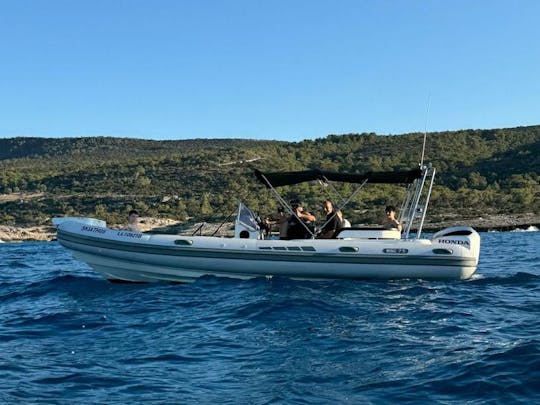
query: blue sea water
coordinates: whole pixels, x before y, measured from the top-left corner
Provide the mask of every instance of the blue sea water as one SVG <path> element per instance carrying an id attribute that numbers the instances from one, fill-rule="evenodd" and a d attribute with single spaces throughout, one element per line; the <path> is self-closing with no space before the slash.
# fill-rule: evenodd
<path id="1" fill-rule="evenodd" d="M 482 233 L 482 255 L 477 277 L 468 281 L 296 281 L 278 278 L 243 281 L 205 277 L 191 284 L 115 284 L 105 281 L 75 259 L 57 243 L 0 243 L 0 404 L 364 404 L 410 403 L 475 404 L 540 403 L 540 232 Z"/>

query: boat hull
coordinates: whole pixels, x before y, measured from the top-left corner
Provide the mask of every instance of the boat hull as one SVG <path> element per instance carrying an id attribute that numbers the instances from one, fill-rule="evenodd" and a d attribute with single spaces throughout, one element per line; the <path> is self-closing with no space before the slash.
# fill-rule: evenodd
<path id="1" fill-rule="evenodd" d="M 189 282 L 205 275 L 243 279 L 280 276 L 298 279 L 388 279 L 411 278 L 434 279 L 469 279 L 475 272 L 478 264 L 479 238 L 475 231 L 466 237 L 439 236 L 437 240 L 370 240 L 366 239 L 300 240 L 289 241 L 167 235 L 156 235 L 110 229 L 71 221 L 58 225 L 58 241 L 65 247 L 73 252 L 76 258 L 86 263 L 106 279 L 136 282 Z"/>

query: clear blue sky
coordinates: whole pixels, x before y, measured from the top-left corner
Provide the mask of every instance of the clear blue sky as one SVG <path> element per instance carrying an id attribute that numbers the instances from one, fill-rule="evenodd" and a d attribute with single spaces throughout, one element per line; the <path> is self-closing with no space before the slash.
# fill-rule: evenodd
<path id="1" fill-rule="evenodd" d="M 0 0 L 0 137 L 28 136 L 63 137 L 104 135 L 152 139 L 231 138 L 271 139 L 296 141 L 352 132 L 372 132 L 391 135 L 425 130 L 428 105 L 427 131 L 509 127 L 540 124 L 540 1 L 454 0 L 379 0 L 190 0 Z"/>

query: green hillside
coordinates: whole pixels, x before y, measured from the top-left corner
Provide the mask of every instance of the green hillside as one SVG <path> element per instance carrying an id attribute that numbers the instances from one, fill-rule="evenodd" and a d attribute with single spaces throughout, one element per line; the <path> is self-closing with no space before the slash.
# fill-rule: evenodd
<path id="1" fill-rule="evenodd" d="M 101 137 L 48 139 L 42 138 L 22 138 L 0 139 L 0 224 L 45 224 L 52 216 L 65 215 L 97 216 L 112 222 L 123 223 L 128 210 L 133 207 L 142 211 L 142 215 L 184 219 L 191 217 L 219 220 L 234 210 L 238 199 L 242 199 L 264 215 L 274 212 L 276 204 L 269 192 L 256 182 L 252 172 L 254 167 L 264 171 L 319 169 L 350 172 L 405 170 L 417 167 L 420 160 L 423 133 L 392 136 L 369 134 L 330 135 L 324 138 L 296 143 L 232 139 L 161 141 Z M 462 217 L 501 213 L 533 212 L 540 206 L 540 126 L 507 129 L 477 130 L 431 133 L 427 135 L 426 162 L 431 162 L 438 170 L 429 216 L 443 219 L 447 215 L 454 214 Z M 348 207 L 346 214 L 353 223 L 367 223 L 377 221 L 382 205 L 400 203 L 404 191 L 399 188 L 368 185 Z M 303 184 L 296 188 L 283 188 L 284 198 L 301 197 L 319 216 L 321 198 L 336 196 L 328 189 L 316 184 Z M 353 191 L 353 185 L 341 185 L 337 190 L 345 193 Z"/>

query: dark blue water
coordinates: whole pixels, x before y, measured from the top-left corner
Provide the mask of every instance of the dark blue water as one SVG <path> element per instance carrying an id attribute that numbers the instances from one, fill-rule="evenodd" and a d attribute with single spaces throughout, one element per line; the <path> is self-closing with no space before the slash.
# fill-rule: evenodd
<path id="1" fill-rule="evenodd" d="M 386 282 L 344 281 L 311 282 L 282 279 L 242 281 L 205 277 L 192 284 L 172 285 L 110 284 L 73 258 L 56 243 L 0 244 L 0 404 L 122 404 L 149 403 L 254 404 L 465 403 L 474 404 L 539 403 L 540 395 L 540 232 L 484 234 L 478 277 L 470 281 L 441 282 L 410 280 Z"/>

